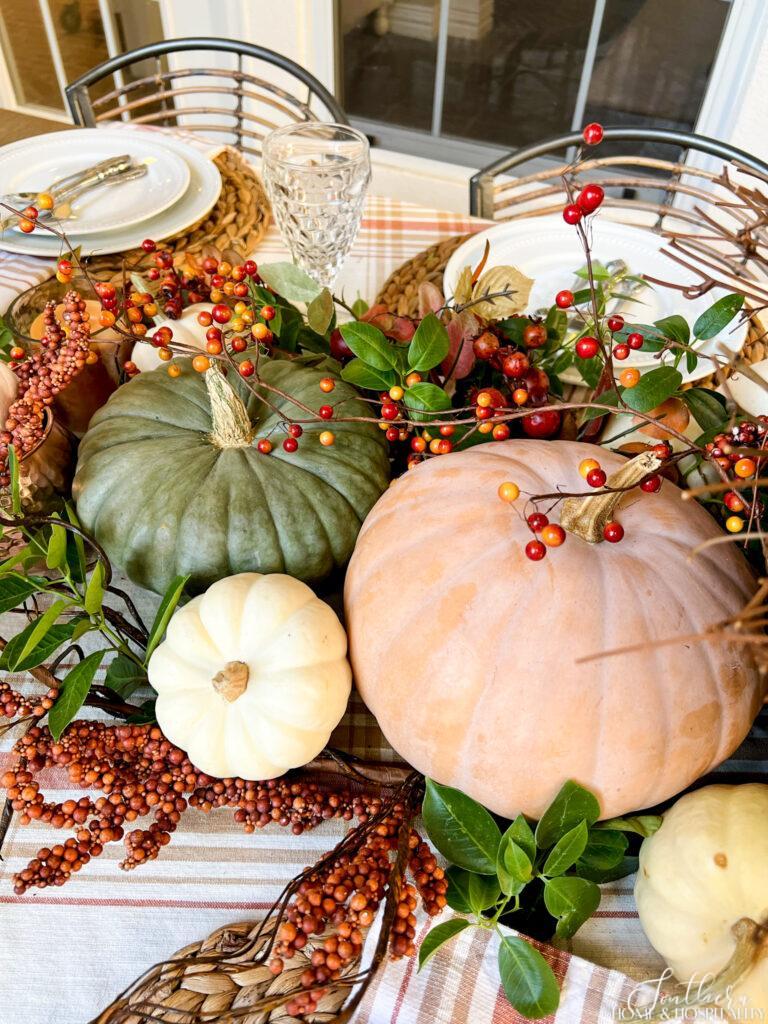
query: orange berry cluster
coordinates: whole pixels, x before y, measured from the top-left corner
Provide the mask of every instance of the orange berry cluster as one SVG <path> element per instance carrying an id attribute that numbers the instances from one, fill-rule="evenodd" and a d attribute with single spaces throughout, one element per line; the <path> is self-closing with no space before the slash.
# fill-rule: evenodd
<path id="1" fill-rule="evenodd" d="M 289 905 L 284 922 L 279 929 L 269 965 L 272 974 L 279 975 L 298 951 L 305 948 L 313 935 L 325 935 L 323 942 L 312 951 L 309 965 L 301 975 L 300 982 L 305 991 L 285 1004 L 286 1014 L 296 1017 L 315 1012 L 328 984 L 334 982 L 360 955 L 366 930 L 370 927 L 389 888 L 393 854 L 397 849 L 405 808 L 398 804 L 373 827 L 355 852 L 341 854 L 325 871 L 312 874 L 301 883 L 295 900 Z M 446 905 L 447 881 L 432 852 L 412 828 L 409 833 L 409 867 L 416 884 L 404 883 L 399 890 L 389 942 L 390 954 L 395 958 L 415 954 L 416 909 L 419 895 L 427 912 L 432 916 L 439 914 Z"/>

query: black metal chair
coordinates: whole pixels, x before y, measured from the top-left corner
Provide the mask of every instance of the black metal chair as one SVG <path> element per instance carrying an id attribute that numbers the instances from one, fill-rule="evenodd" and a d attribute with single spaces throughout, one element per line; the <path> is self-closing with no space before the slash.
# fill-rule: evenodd
<path id="1" fill-rule="evenodd" d="M 554 163 L 543 170 L 520 177 L 511 177 L 519 167 L 532 160 L 575 149 L 583 143 L 581 133 L 570 133 L 542 141 L 509 154 L 477 172 L 470 180 L 470 213 L 497 221 L 554 211 L 561 209 L 563 188 L 561 177 L 567 166 L 566 162 Z M 671 210 L 670 195 L 676 192 L 702 199 L 711 199 L 711 195 L 701 195 L 701 189 L 680 182 L 682 177 L 687 175 L 715 182 L 719 175 L 684 163 L 685 158 L 674 161 L 639 155 L 596 156 L 603 150 L 585 147 L 575 169 L 577 173 L 610 170 L 610 177 L 601 178 L 601 183 L 612 191 L 606 200 L 605 206 L 623 206 L 663 215 Z M 608 127 L 604 129 L 604 142 L 638 142 L 673 145 L 688 153 L 692 151 L 720 158 L 736 167 L 743 165 L 768 180 L 768 164 L 745 152 L 720 141 L 691 133 L 658 129 Z M 634 198 L 635 191 L 656 189 L 666 194 L 661 204 Z M 552 206 L 542 210 L 541 202 L 553 197 Z M 532 200 L 538 204 L 534 213 L 529 206 Z M 665 177 L 652 176 L 651 172 L 664 172 Z M 631 178 L 626 175 L 628 167 L 633 169 Z M 615 189 L 625 194 L 615 196 Z M 534 188 L 540 182 L 543 188 Z"/>
<path id="2" fill-rule="evenodd" d="M 316 78 L 291 59 L 263 47 L 229 39 L 189 37 L 162 41 L 125 53 L 95 67 L 66 87 L 66 96 L 75 124 L 90 127 L 116 119 L 172 127 L 213 136 L 215 141 L 227 142 L 246 153 L 259 155 L 264 137 L 273 129 L 289 123 L 319 120 L 348 124 L 347 116 L 335 98 Z M 199 51 L 233 54 L 235 67 L 170 68 L 167 55 Z M 267 80 L 265 66 L 279 70 L 281 78 L 290 76 L 284 87 Z M 109 77 L 113 77 L 114 87 L 103 91 Z M 297 86 L 295 94 L 288 84 Z"/>

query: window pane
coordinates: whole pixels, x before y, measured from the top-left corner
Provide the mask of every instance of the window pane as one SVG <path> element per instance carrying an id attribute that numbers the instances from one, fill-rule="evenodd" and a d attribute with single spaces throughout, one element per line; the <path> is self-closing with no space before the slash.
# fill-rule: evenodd
<path id="1" fill-rule="evenodd" d="M 588 96 L 586 120 L 598 120 L 608 124 L 643 125 L 691 130 L 695 125 L 730 5 L 722 0 L 647 0 L 639 5 L 633 0 L 610 0 L 607 6 Z"/>
<path id="2" fill-rule="evenodd" d="M 450 0 L 449 10 L 444 101 L 440 119 L 442 137 L 507 151 L 572 129 L 596 0 L 557 0 L 557 4 L 517 0 Z M 728 0 L 606 0 L 582 122 L 594 119 L 612 124 L 693 129 L 730 8 Z M 340 0 L 345 107 L 354 118 L 431 132 L 440 2 L 436 0 Z M 441 143 L 435 139 L 433 156 L 441 157 Z"/>
<path id="3" fill-rule="evenodd" d="M 348 115 L 424 131 L 431 129 L 440 0 L 411 0 L 405 3 L 383 3 L 379 0 L 340 0 L 340 27 L 343 44 L 343 103 Z"/>
<path id="4" fill-rule="evenodd" d="M 5 58 L 19 103 L 63 109 L 63 105 L 39 5 L 29 2 L 21 4 L 16 0 L 0 0 L 0 60 Z"/>
<path id="5" fill-rule="evenodd" d="M 444 134 L 491 144 L 508 149 L 517 148 L 569 129 L 575 105 L 593 10 L 593 0 L 558 0 L 558 4 L 533 3 L 529 0 L 454 0 L 467 19 L 474 10 L 477 38 L 468 38 L 458 29 L 449 32 L 445 98 L 442 122 Z M 487 18 L 478 17 L 487 10 Z"/>
<path id="6" fill-rule="evenodd" d="M 108 53 L 98 0 L 79 0 L 75 3 L 70 0 L 49 0 L 51 15 L 67 82 L 71 82 L 95 65 L 107 59 Z"/>

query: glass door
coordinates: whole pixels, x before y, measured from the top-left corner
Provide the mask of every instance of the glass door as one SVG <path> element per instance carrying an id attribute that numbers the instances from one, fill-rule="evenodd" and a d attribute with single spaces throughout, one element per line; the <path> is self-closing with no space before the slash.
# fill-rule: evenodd
<path id="1" fill-rule="evenodd" d="M 732 7 L 731 0 L 559 0 L 555 3 L 533 3 L 529 0 L 339 0 L 338 29 L 342 102 L 354 121 L 386 148 L 474 166 L 486 164 L 509 151 L 578 128 L 592 119 L 611 124 L 694 130 Z"/>
<path id="2" fill-rule="evenodd" d="M 21 112 L 43 115 L 54 119 L 69 120 L 64 95 L 65 86 L 91 68 L 112 56 L 164 38 L 160 0 L 25 0 L 0 0 L 0 64 L 5 64 L 5 72 L 0 81 L 0 105 Z"/>

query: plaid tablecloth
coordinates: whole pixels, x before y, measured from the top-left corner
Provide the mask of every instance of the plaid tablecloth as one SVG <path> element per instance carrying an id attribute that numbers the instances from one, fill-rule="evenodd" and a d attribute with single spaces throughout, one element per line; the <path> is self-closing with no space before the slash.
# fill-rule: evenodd
<path id="1" fill-rule="evenodd" d="M 14 896 L 10 879 L 41 847 L 61 840 L 61 834 L 43 826 L 22 828 L 11 822 L 0 861 L 0 1024 L 84 1024 L 147 967 L 228 922 L 257 918 L 291 877 L 338 841 L 345 826 L 335 821 L 297 837 L 277 826 L 246 836 L 225 809 L 207 815 L 191 809 L 159 858 L 130 874 L 121 872 L 122 846 L 114 844 L 63 887 Z M 498 986 L 495 937 L 471 931 L 440 952 L 420 975 L 410 959 L 389 964 L 380 973 L 355 1017 L 355 1024 L 508 1024 L 519 1020 Z M 662 965 L 642 934 L 632 899 L 633 878 L 603 887 L 601 908 L 579 932 L 568 951 L 541 947 L 563 982 L 563 1001 L 554 1019 L 561 1024 L 595 1024 L 612 1020 L 637 980 L 656 978 Z M 372 298 L 390 273 L 404 261 L 439 240 L 485 226 L 482 221 L 373 196 L 367 202 L 361 229 L 339 282 L 346 296 Z M 387 759 L 394 757 L 375 722 L 356 696 L 331 742 L 361 757 Z M 0 254 L 0 312 L 18 291 L 49 274 L 51 262 Z M 274 227 L 253 256 L 263 262 L 287 255 Z M 761 732 L 732 767 L 751 773 L 760 767 Z M 69 790 L 61 777 L 51 775 L 47 788 L 61 799 L 82 794 Z M 153 597 L 126 585 L 151 618 Z M 18 620 L 0 616 L 0 636 L 18 629 Z M 419 922 L 419 939 L 431 925 L 424 916 Z M 0 770 L 10 759 L 0 754 Z"/>

